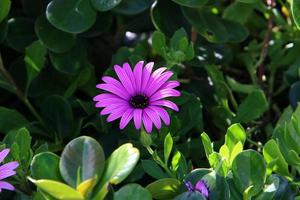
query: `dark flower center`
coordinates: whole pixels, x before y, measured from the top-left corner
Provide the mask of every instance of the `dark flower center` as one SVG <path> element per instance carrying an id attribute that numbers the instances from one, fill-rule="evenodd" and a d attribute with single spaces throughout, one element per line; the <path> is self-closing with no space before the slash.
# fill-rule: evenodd
<path id="1" fill-rule="evenodd" d="M 130 104 L 135 108 L 144 108 L 148 106 L 149 104 L 148 98 L 146 96 L 142 95 L 138 95 L 131 97 L 130 102 Z"/>

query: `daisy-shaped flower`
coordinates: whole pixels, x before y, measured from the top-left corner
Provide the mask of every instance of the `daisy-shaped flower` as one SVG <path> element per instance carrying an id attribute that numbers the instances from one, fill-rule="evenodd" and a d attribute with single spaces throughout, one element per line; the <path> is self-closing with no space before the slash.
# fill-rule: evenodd
<path id="1" fill-rule="evenodd" d="M 179 110 L 176 104 L 165 98 L 180 96 L 180 92 L 173 88 L 179 86 L 179 81 L 169 80 L 173 73 L 169 71 L 165 67 L 159 68 L 152 72 L 154 63 L 150 62 L 143 66 L 144 62 L 140 61 L 135 66 L 133 70 L 128 63 L 124 63 L 123 66 L 115 65 L 114 68 L 119 80 L 116 79 L 109 76 L 102 77 L 103 83 L 97 85 L 96 87 L 107 92 L 98 95 L 94 97 L 94 101 L 97 101 L 96 106 L 104 109 L 99 113 L 102 115 L 109 115 L 107 119 L 108 123 L 121 117 L 119 129 L 125 128 L 128 123 L 133 119 L 136 129 L 141 129 L 142 124 L 147 132 L 151 134 L 153 123 L 157 129 L 161 129 L 161 119 L 166 125 L 170 125 L 170 118 L 167 112 L 164 108 L 165 107 L 178 111 Z"/>
<path id="2" fill-rule="evenodd" d="M 0 166 L 0 192 L 4 189 L 13 191 L 15 189 L 14 186 L 7 182 L 2 180 L 4 179 L 11 176 L 15 175 L 17 173 L 14 171 L 19 165 L 19 163 L 15 161 L 4 164 L 5 165 Z M 9 153 L 10 151 L 9 149 L 5 149 L 0 152 L 0 163 L 2 162 Z"/>

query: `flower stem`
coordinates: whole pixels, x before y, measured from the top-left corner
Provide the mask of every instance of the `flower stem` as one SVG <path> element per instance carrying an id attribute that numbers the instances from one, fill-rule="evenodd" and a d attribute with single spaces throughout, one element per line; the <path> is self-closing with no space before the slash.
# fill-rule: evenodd
<path id="1" fill-rule="evenodd" d="M 17 85 L 15 81 L 11 75 L 6 69 L 4 66 L 1 54 L 0 52 L 0 72 L 3 76 L 8 82 L 14 88 L 16 96 L 24 103 L 36 119 L 44 126 L 45 126 L 45 124 L 42 119 L 41 117 L 33 106 L 30 102 L 26 95 L 23 93 Z"/>

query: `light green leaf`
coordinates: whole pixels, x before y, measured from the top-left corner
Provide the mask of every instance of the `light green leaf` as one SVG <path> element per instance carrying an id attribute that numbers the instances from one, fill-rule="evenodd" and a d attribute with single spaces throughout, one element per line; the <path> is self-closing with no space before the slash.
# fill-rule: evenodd
<path id="1" fill-rule="evenodd" d="M 181 183 L 179 180 L 172 178 L 163 178 L 165 179 L 160 179 L 150 184 L 146 187 L 147 191 L 148 189 L 152 195 L 153 198 L 160 200 L 168 199 L 172 199 L 174 197 L 178 194 Z"/>
<path id="2" fill-rule="evenodd" d="M 124 186 L 116 192 L 114 194 L 114 200 L 142 200 L 140 199 L 147 200 L 151 200 L 152 198 L 150 193 L 149 192 L 149 191 L 137 184 L 129 184 Z"/>

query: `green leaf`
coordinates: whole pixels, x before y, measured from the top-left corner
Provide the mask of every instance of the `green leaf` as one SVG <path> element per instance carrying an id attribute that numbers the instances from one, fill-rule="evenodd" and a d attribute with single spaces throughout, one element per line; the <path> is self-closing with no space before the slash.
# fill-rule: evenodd
<path id="1" fill-rule="evenodd" d="M 237 115 L 234 119 L 235 122 L 247 123 L 260 117 L 268 108 L 268 103 L 265 96 L 264 92 L 262 90 L 258 90 L 249 94 L 245 100 L 240 104 L 238 108 Z"/>
<path id="2" fill-rule="evenodd" d="M 207 158 L 209 158 L 209 156 L 212 152 L 213 154 L 213 145 L 208 135 L 204 132 L 201 135 L 201 139 L 204 147 L 205 153 Z"/>
<path id="3" fill-rule="evenodd" d="M 60 158 L 56 154 L 49 152 L 43 152 L 34 156 L 32 160 L 30 168 L 31 172 L 31 176 L 35 179 L 49 179 L 61 182 L 63 182 L 62 178 L 60 174 L 59 167 L 59 162 Z"/>
<path id="4" fill-rule="evenodd" d="M 81 69 L 87 65 L 86 60 L 86 55 L 85 46 L 79 42 L 68 51 L 64 53 L 58 53 L 50 52 L 50 59 L 55 69 L 59 71 L 60 72 L 65 73 L 70 75 L 74 75 L 78 73 Z"/>
<path id="5" fill-rule="evenodd" d="M 113 9 L 113 11 L 121 14 L 130 15 L 135 15 L 140 13 L 144 11 L 150 7 L 153 2 L 153 0 L 138 0 L 140 1 L 132 0 L 125 0 L 123 1 Z"/>
<path id="6" fill-rule="evenodd" d="M 50 180 L 45 179 L 37 180 L 31 178 L 27 178 L 33 183 L 40 189 L 44 192 L 60 200 L 84 200 L 84 198 L 79 192 L 67 185 L 56 181 Z"/>
<path id="7" fill-rule="evenodd" d="M 49 22 L 58 29 L 59 29 L 65 32 L 72 33 L 81 33 L 87 30 L 92 27 L 96 20 L 96 11 L 90 6 L 90 1 L 84 0 L 52 0 L 48 5 L 46 11 L 46 15 Z"/>
<path id="8" fill-rule="evenodd" d="M 151 194 L 154 199 L 162 200 L 167 199 L 171 199 L 175 197 L 178 194 L 180 186 L 181 186 L 181 182 L 176 179 L 172 178 L 163 178 L 165 179 L 160 179 L 154 182 L 149 184 L 146 188 Z"/>
<path id="9" fill-rule="evenodd" d="M 265 144 L 263 149 L 263 153 L 265 160 L 267 163 L 268 164 L 267 169 L 268 174 L 271 174 L 273 171 L 283 176 L 289 177 L 290 176 L 288 168 L 288 165 L 283 156 L 279 148 L 279 147 L 275 141 L 276 140 L 271 139 Z"/>
<path id="10" fill-rule="evenodd" d="M 225 8 L 223 15 L 223 18 L 229 20 L 237 22 L 243 24 L 245 24 L 251 16 L 253 12 L 255 7 L 248 4 L 243 3 L 236 1 L 234 2 Z"/>
<path id="11" fill-rule="evenodd" d="M 34 41 L 36 40 L 36 37 L 34 31 L 34 24 L 32 20 L 25 18 L 10 18 L 8 22 L 8 31 L 6 39 L 8 46 L 19 52 L 24 52 L 25 48 L 29 45 Z"/>
<path id="12" fill-rule="evenodd" d="M 67 33 L 60 30 L 56 28 L 48 22 L 48 21 L 45 15 L 40 15 L 42 16 L 38 17 L 35 23 L 35 31 L 38 37 L 43 44 L 50 50 L 56 53 L 62 53 L 67 51 L 71 49 L 74 45 L 76 41 L 76 36 L 73 34 Z"/>
<path id="13" fill-rule="evenodd" d="M 196 29 L 196 31 L 204 37 L 210 42 L 217 43 L 223 43 L 227 41 L 229 37 L 226 27 L 223 24 L 221 20 L 215 15 L 211 13 L 204 9 L 194 9 L 183 7 L 182 6 L 182 10 L 184 14 L 184 15 L 192 26 Z"/>
<path id="14" fill-rule="evenodd" d="M 38 41 L 33 42 L 31 45 L 26 48 L 25 52 L 25 56 L 24 60 L 26 65 L 27 75 L 27 81 L 26 90 L 27 90 L 32 80 L 36 77 L 37 77 L 43 68 L 46 60 L 46 55 L 47 51 L 44 45 L 38 40 Z"/>
<path id="15" fill-rule="evenodd" d="M 174 32 L 181 28 L 183 28 L 186 30 L 190 30 L 190 28 L 181 11 L 179 5 L 171 1 L 156 1 L 151 8 L 151 16 L 152 22 L 155 28 L 170 37 L 174 34 Z M 168 19 L 173 19 L 171 20 Z"/>
<path id="16" fill-rule="evenodd" d="M 152 199 L 151 195 L 148 190 L 144 189 L 144 188 L 137 184 L 129 184 L 124 186 L 116 192 L 114 194 L 114 200 L 142 200 L 140 199 L 146 200 L 150 200 Z"/>
<path id="17" fill-rule="evenodd" d="M 231 89 L 235 92 L 244 93 L 248 94 L 253 92 L 259 89 L 259 87 L 255 85 L 251 84 L 243 84 L 238 82 L 232 78 L 228 76 L 226 76 L 226 78 L 227 82 Z"/>
<path id="18" fill-rule="evenodd" d="M 143 160 L 141 161 L 142 165 L 142 166 L 145 172 L 149 175 L 157 179 L 166 178 L 167 176 L 157 164 L 152 160 Z"/>
<path id="19" fill-rule="evenodd" d="M 273 200 L 276 192 L 278 191 L 280 182 L 279 178 L 273 175 L 271 175 L 267 180 L 262 192 L 254 199 L 259 200 Z"/>
<path id="20" fill-rule="evenodd" d="M 241 24 L 237 22 L 228 20 L 222 20 L 222 22 L 226 29 L 228 34 L 228 42 L 237 43 L 239 43 L 243 41 L 249 36 L 249 32 L 247 28 Z"/>
<path id="21" fill-rule="evenodd" d="M 122 0 L 91 0 L 91 2 L 94 8 L 99 11 L 107 11 L 115 7 L 119 4 L 120 4 Z"/>
<path id="22" fill-rule="evenodd" d="M 166 39 L 165 35 L 161 32 L 157 31 L 155 31 L 152 36 L 152 46 L 153 48 L 159 55 L 164 56 L 165 56 L 166 52 L 165 47 L 166 49 Z"/>
<path id="23" fill-rule="evenodd" d="M 23 168 L 26 169 L 29 167 L 32 157 L 31 142 L 31 137 L 29 132 L 26 128 L 22 128 L 17 131 L 17 132 L 14 139 L 14 144 L 13 142 L 12 146 L 16 145 L 18 150 L 19 151 L 17 156 L 19 159 L 19 161 Z M 14 153 L 13 151 L 12 153 Z"/>
<path id="24" fill-rule="evenodd" d="M 258 0 L 236 0 L 239 2 L 250 4 L 255 3 L 257 3 Z"/>
<path id="25" fill-rule="evenodd" d="M 207 0 L 172 0 L 175 2 L 183 6 L 185 6 L 193 8 L 198 8 L 203 6 L 209 1 Z"/>
<path id="26" fill-rule="evenodd" d="M 239 124 L 232 124 L 227 130 L 225 137 L 225 142 L 231 153 L 237 143 L 240 142 L 243 146 L 246 140 L 246 133 L 243 127 Z"/>
<path id="27" fill-rule="evenodd" d="M 297 106 L 298 102 L 300 102 L 300 81 L 296 81 L 298 82 L 293 83 L 289 91 L 289 99 L 291 104 L 295 109 Z"/>
<path id="28" fill-rule="evenodd" d="M 94 139 L 90 137 L 85 136 L 81 136 L 73 140 L 67 144 L 62 153 L 59 166 L 61 174 L 64 179 L 67 183 L 73 187 L 77 187 L 80 183 L 97 176 L 100 177 L 104 169 L 105 156 L 102 148 L 98 142 Z"/>
<path id="29" fill-rule="evenodd" d="M 71 136 L 73 129 L 74 123 L 74 119 L 71 106 L 70 105 L 63 97 L 56 95 L 51 95 L 53 96 L 48 96 L 42 103 L 41 108 L 41 112 L 42 116 L 49 127 L 52 130 L 56 133 L 58 138 L 64 138 L 70 136 Z"/>
<path id="30" fill-rule="evenodd" d="M 108 188 L 107 187 L 109 183 L 114 185 L 118 184 L 124 180 L 131 172 L 133 170 L 139 159 L 140 154 L 138 149 L 133 147 L 131 143 L 128 143 L 124 144 L 114 151 L 106 162 L 104 171 L 99 182 L 100 189 L 95 198 L 100 199 L 104 198 L 107 193 Z"/>
<path id="31" fill-rule="evenodd" d="M 170 133 L 168 133 L 165 138 L 164 143 L 164 155 L 165 163 L 167 163 L 173 147 L 173 141 L 172 137 Z"/>
<path id="32" fill-rule="evenodd" d="M 29 123 L 25 117 L 15 110 L 6 108 L 4 107 L 0 107 L 0 132 L 5 133 L 9 132 L 11 130 L 16 129 L 29 125 Z"/>
<path id="33" fill-rule="evenodd" d="M 253 150 L 245 150 L 236 156 L 236 157 L 233 161 L 232 166 L 233 180 L 240 193 L 244 193 L 247 188 L 252 187 L 248 193 L 248 195 L 253 196 L 257 195 L 263 188 L 266 177 L 266 165 L 264 160 L 262 156 L 257 152 Z"/>
<path id="34" fill-rule="evenodd" d="M 206 200 L 206 198 L 197 191 L 198 192 L 193 192 L 187 191 L 189 192 L 185 192 L 177 196 L 175 196 L 177 197 L 173 199 L 175 200 Z"/>
<path id="35" fill-rule="evenodd" d="M 0 22 L 4 21 L 3 20 L 8 14 L 10 10 L 11 4 L 11 0 L 1 0 L 0 3 Z"/>
<path id="36" fill-rule="evenodd" d="M 291 3 L 291 9 L 293 18 L 295 23 L 298 28 L 300 28 L 300 1 L 298 0 L 292 0 Z"/>

